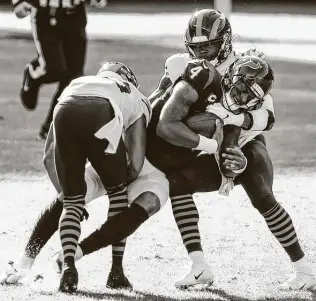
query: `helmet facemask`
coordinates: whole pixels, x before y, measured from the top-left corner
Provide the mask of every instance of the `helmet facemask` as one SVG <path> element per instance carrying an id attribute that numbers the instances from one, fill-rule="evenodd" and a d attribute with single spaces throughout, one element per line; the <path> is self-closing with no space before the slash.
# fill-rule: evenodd
<path id="1" fill-rule="evenodd" d="M 238 114 L 245 111 L 255 110 L 260 108 L 264 100 L 264 96 L 270 91 L 273 80 L 273 76 L 267 79 L 270 75 L 270 68 L 266 62 L 257 57 L 245 56 L 237 61 L 228 68 L 225 73 L 221 82 L 225 94 L 222 101 L 223 106 L 228 110 L 235 114 Z M 269 86 L 264 84 L 270 82 Z"/>
<path id="2" fill-rule="evenodd" d="M 229 89 L 227 90 L 223 99 L 223 106 L 228 110 L 235 114 L 239 114 L 242 112 L 258 109 L 260 108 L 264 100 L 263 97 L 266 95 L 262 89 L 254 80 L 248 79 L 244 76 L 235 75 Z"/>

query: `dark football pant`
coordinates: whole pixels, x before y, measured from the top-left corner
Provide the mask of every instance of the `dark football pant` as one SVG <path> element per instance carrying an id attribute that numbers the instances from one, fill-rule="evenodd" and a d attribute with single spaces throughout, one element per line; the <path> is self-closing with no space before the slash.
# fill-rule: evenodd
<path id="1" fill-rule="evenodd" d="M 53 98 L 45 120 L 42 126 L 47 133 L 53 116 L 53 111 L 59 97 L 62 92 L 72 79 L 83 75 L 84 64 L 85 62 L 87 40 L 85 28 L 86 26 L 86 17 L 83 5 L 81 5 L 70 13 L 65 9 L 60 9 L 55 12 L 52 17 L 50 13 L 40 11 L 34 16 L 32 16 L 32 32 L 38 55 L 31 63 L 32 68 L 31 75 L 37 85 L 48 83 L 58 82 L 58 88 Z M 51 22 L 56 19 L 56 24 Z"/>
<path id="2" fill-rule="evenodd" d="M 81 232 L 81 228 L 80 223 L 84 216 L 85 196 L 86 192 L 85 173 L 85 169 L 86 161 L 89 160 L 99 176 L 106 190 L 122 189 L 124 187 L 127 174 L 127 163 L 125 147 L 121 138 L 116 154 L 106 154 L 105 151 L 108 145 L 108 141 L 104 139 L 98 139 L 94 135 L 102 126 L 111 121 L 114 117 L 114 111 L 109 101 L 105 99 L 93 97 L 70 97 L 66 102 L 58 103 L 54 111 L 54 117 L 53 121 L 54 131 L 55 153 L 55 162 L 57 174 L 64 195 L 63 204 L 63 212 L 60 218 L 59 225 L 59 231 L 65 267 L 74 265 L 75 254 Z"/>
<path id="3" fill-rule="evenodd" d="M 221 175 L 219 171 L 217 163 L 213 155 L 205 154 L 200 154 L 196 159 L 181 169 L 177 169 L 167 175 L 170 183 L 170 196 L 182 194 L 192 194 L 198 192 L 209 192 L 216 191 L 219 189 L 221 182 Z M 254 205 L 259 211 L 265 211 L 266 206 L 257 202 L 256 197 L 260 195 L 263 196 L 272 193 L 273 175 L 273 168 L 272 163 L 266 148 L 262 141 L 254 140 L 246 144 L 242 149 L 243 153 L 247 158 L 248 162 L 246 170 L 239 176 L 235 180 L 235 184 L 242 184 Z"/>
<path id="4" fill-rule="evenodd" d="M 56 158 L 62 164 L 56 164 L 58 176 L 64 195 L 69 195 L 86 194 L 84 173 L 87 159 L 96 171 L 105 187 L 109 188 L 117 186 L 125 182 L 127 173 L 127 163 L 125 146 L 121 138 L 116 154 L 109 154 L 104 152 L 109 143 L 104 139 L 98 139 L 94 135 L 100 128 L 114 118 L 114 112 L 110 103 L 106 99 L 95 97 L 70 97 L 66 103 L 58 103 L 55 109 L 54 114 L 55 154 Z"/>
<path id="5" fill-rule="evenodd" d="M 242 150 L 248 161 L 247 167 L 243 173 L 235 179 L 235 184 L 241 184 L 248 195 L 252 204 L 261 214 L 265 220 L 270 230 L 280 243 L 288 254 L 292 261 L 297 261 L 305 255 L 300 247 L 292 221 L 285 209 L 278 203 L 274 196 L 272 188 L 273 182 L 273 166 L 262 136 L 259 136 L 258 139 L 251 141 L 244 146 Z M 174 215 L 185 244 L 189 253 L 196 250 L 201 250 L 200 240 L 197 226 L 198 218 L 198 213 L 191 196 L 193 193 L 217 191 L 221 183 L 221 176 L 214 156 L 206 154 L 201 154 L 197 159 L 186 166 L 167 175 L 170 185 L 170 194 Z M 184 216 L 185 206 L 190 207 L 191 213 L 190 217 L 192 222 Z M 192 246 L 187 246 L 187 242 L 184 235 L 191 236 Z M 184 233 L 183 227 L 192 227 L 192 233 Z"/>

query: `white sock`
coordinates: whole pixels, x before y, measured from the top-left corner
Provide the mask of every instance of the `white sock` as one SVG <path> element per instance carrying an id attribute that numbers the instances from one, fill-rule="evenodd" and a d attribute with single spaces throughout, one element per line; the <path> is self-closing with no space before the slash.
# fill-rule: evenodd
<path id="1" fill-rule="evenodd" d="M 192 262 L 196 264 L 207 264 L 206 260 L 204 256 L 204 253 L 201 251 L 194 251 L 189 254 L 190 257 Z"/>
<path id="2" fill-rule="evenodd" d="M 35 259 L 32 258 L 23 253 L 19 256 L 21 257 L 16 261 L 17 266 L 23 269 L 31 269 L 34 263 Z"/>
<path id="3" fill-rule="evenodd" d="M 305 256 L 299 260 L 295 262 L 293 262 L 294 269 L 296 273 L 301 273 L 303 272 L 305 274 L 311 274 L 312 276 L 312 270 L 307 261 L 306 256 Z"/>

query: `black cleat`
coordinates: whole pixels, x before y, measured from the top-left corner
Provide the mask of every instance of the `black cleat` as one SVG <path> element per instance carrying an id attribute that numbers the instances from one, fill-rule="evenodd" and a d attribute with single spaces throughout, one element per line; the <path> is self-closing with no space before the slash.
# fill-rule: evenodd
<path id="1" fill-rule="evenodd" d="M 75 266 L 70 266 L 72 267 L 66 267 L 63 272 L 60 280 L 59 291 L 66 293 L 72 294 L 73 293 L 77 290 L 78 282 L 78 274 L 77 270 Z"/>
<path id="2" fill-rule="evenodd" d="M 106 285 L 107 288 L 116 289 L 124 289 L 133 290 L 133 286 L 128 279 L 124 274 L 123 269 L 118 269 L 112 268 L 112 270 L 110 271 Z"/>
<path id="3" fill-rule="evenodd" d="M 30 76 L 29 69 L 29 63 L 24 69 L 22 86 L 20 90 L 20 96 L 21 102 L 25 109 L 32 111 L 36 108 L 37 104 L 39 88 L 38 84 L 34 83 L 34 79 Z"/>

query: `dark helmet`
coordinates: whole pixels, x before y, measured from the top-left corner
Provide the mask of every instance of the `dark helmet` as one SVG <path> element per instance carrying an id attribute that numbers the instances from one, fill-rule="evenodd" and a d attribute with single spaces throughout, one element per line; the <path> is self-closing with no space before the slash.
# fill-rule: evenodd
<path id="1" fill-rule="evenodd" d="M 103 63 L 102 66 L 97 73 L 99 75 L 103 74 L 107 71 L 113 72 L 119 75 L 122 79 L 131 83 L 137 88 L 139 87 L 139 85 L 135 75 L 134 74 L 127 66 L 122 63 L 118 62 L 107 61 Z"/>
<path id="2" fill-rule="evenodd" d="M 225 95 L 223 98 L 223 106 L 228 110 L 236 114 L 238 114 L 244 111 L 254 110 L 260 108 L 264 100 L 263 98 L 269 93 L 272 87 L 274 79 L 273 71 L 266 61 L 257 56 L 251 55 L 247 55 L 241 57 L 232 64 L 229 67 L 225 72 L 222 81 L 222 85 Z"/>
<path id="3" fill-rule="evenodd" d="M 193 58 L 202 58 L 211 61 L 215 61 L 212 63 L 216 66 L 225 61 L 228 56 L 232 51 L 232 33 L 230 23 L 224 14 L 214 9 L 202 9 L 193 14 L 190 19 L 184 37 L 185 44 L 187 49 Z"/>

